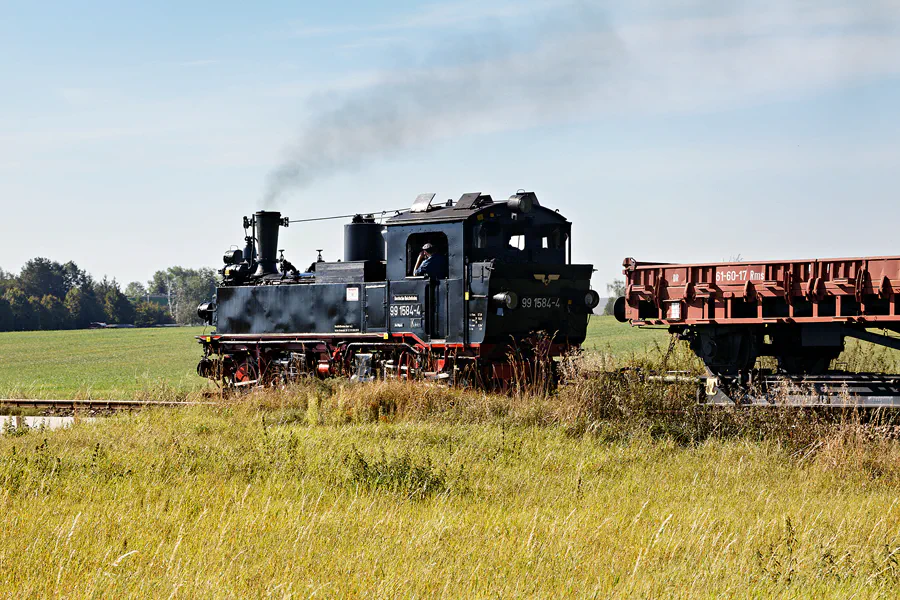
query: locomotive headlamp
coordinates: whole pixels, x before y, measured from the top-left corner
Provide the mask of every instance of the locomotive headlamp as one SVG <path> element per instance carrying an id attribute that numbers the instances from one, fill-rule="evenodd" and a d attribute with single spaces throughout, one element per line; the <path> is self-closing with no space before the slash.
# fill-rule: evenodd
<path id="1" fill-rule="evenodd" d="M 207 302 L 199 305 L 197 311 L 198 317 L 208 324 L 212 325 L 216 308 L 216 304 L 213 302 Z"/>
<path id="2" fill-rule="evenodd" d="M 585 294 L 584 298 L 584 302 L 587 308 L 591 310 L 595 308 L 599 305 L 600 299 L 599 295 L 596 291 L 592 290 L 588 290 Z"/>
<path id="3" fill-rule="evenodd" d="M 243 251 L 239 249 L 231 249 L 226 251 L 223 257 L 223 260 L 226 265 L 236 264 L 242 262 L 243 258 Z"/>
<path id="4" fill-rule="evenodd" d="M 532 192 L 519 191 L 508 199 L 507 205 L 512 211 L 524 214 L 530 212 L 537 203 L 535 194 Z"/>
<path id="5" fill-rule="evenodd" d="M 503 292 L 493 296 L 492 299 L 499 307 L 512 310 L 518 306 L 518 298 L 516 292 Z"/>

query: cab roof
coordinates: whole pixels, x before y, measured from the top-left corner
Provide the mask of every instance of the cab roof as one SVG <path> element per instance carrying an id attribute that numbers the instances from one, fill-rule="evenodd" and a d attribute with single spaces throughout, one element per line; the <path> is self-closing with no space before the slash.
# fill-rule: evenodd
<path id="1" fill-rule="evenodd" d="M 387 219 L 386 225 L 398 225 L 424 223 L 436 223 L 465 221 L 479 214 L 495 211 L 506 212 L 513 211 L 505 202 L 494 202 L 490 195 L 484 195 L 479 192 L 463 194 L 457 202 L 448 201 L 444 204 L 431 204 L 436 194 L 420 194 L 412 206 L 410 210 L 401 212 Z M 533 210 L 554 215 L 561 221 L 567 220 L 556 211 L 540 206 L 533 192 L 524 192 L 520 191 L 509 200 L 529 196 L 532 202 Z"/>

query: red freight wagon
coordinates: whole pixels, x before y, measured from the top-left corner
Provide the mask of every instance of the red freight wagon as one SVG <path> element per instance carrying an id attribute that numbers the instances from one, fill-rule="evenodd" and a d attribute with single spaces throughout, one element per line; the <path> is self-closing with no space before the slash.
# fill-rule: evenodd
<path id="1" fill-rule="evenodd" d="M 714 374 L 736 374 L 753 368 L 757 356 L 774 356 L 786 373 L 815 374 L 824 372 L 842 350 L 847 335 L 899 349 L 900 339 L 871 332 L 866 328 L 878 328 L 900 332 L 900 257 L 838 258 L 837 259 L 690 264 L 644 263 L 628 258 L 624 262 L 626 281 L 625 296 L 617 302 L 616 317 L 635 326 L 663 325 L 690 341 L 692 349 Z"/>

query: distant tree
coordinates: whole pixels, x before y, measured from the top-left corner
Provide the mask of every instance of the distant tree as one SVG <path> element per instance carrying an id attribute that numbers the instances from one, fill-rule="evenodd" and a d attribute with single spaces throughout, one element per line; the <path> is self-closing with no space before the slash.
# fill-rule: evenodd
<path id="1" fill-rule="evenodd" d="M 150 293 L 167 295 L 169 310 L 176 323 L 183 324 L 197 324 L 201 322 L 196 313 L 196 307 L 211 297 L 215 289 L 215 270 L 208 268 L 192 269 L 175 266 L 163 271 L 157 271 L 148 284 Z"/>
<path id="2" fill-rule="evenodd" d="M 26 295 L 41 298 L 46 295 L 52 295 L 63 299 L 71 286 L 67 277 L 67 273 L 63 265 L 45 258 L 39 257 L 30 260 L 25 264 L 18 277 L 18 286 Z"/>
<path id="3" fill-rule="evenodd" d="M 38 329 L 37 316 L 29 300 L 22 290 L 17 287 L 11 287 L 5 292 L 4 297 L 9 305 L 13 321 L 12 329 L 17 331 L 30 330 Z"/>
<path id="4" fill-rule="evenodd" d="M 58 297 L 50 295 L 45 295 L 41 300 L 41 328 L 47 330 L 54 330 L 71 328 L 71 321 L 65 305 Z"/>
<path id="5" fill-rule="evenodd" d="M 105 305 L 104 307 L 103 299 L 96 288 L 97 284 L 92 282 L 90 285 L 86 285 L 81 288 L 83 295 L 83 305 L 86 311 L 88 318 L 88 322 L 101 322 L 106 320 Z"/>
<path id="6" fill-rule="evenodd" d="M 148 294 L 147 290 L 143 284 L 134 280 L 125 287 L 124 294 L 129 298 L 139 300 L 145 299 Z"/>
<path id="7" fill-rule="evenodd" d="M 155 272 L 152 277 L 148 282 L 147 289 L 148 293 L 153 294 L 165 294 L 168 292 L 169 284 L 169 275 L 167 271 L 161 270 Z"/>
<path id="8" fill-rule="evenodd" d="M 603 314 L 606 315 L 613 315 L 615 302 L 620 297 L 624 296 L 625 292 L 625 287 L 624 280 L 617 279 L 606 285 L 608 297 Z"/>
<path id="9" fill-rule="evenodd" d="M 91 322 L 104 322 L 106 318 L 103 307 L 100 305 L 93 287 L 86 287 L 84 288 L 72 288 L 67 295 L 64 301 L 64 304 L 69 315 L 70 325 L 75 328 L 87 328 Z"/>
<path id="10" fill-rule="evenodd" d="M 100 303 L 103 310 L 104 318 L 105 322 L 116 324 L 128 324 L 133 323 L 135 314 L 134 307 L 128 299 L 122 292 L 118 284 L 115 279 L 109 281 L 105 276 L 102 281 L 95 284 L 95 294 Z"/>
<path id="11" fill-rule="evenodd" d="M 198 324 L 202 322 L 196 313 L 197 306 L 203 302 L 209 301 L 214 293 L 216 284 L 215 279 L 215 270 L 208 268 L 187 269 L 179 275 L 178 280 L 177 297 L 179 309 L 179 317 L 175 320 L 180 324 Z"/>
<path id="12" fill-rule="evenodd" d="M 138 303 L 135 307 L 135 315 L 134 324 L 139 327 L 147 327 L 164 324 L 169 324 L 174 322 L 168 310 L 165 306 L 152 302 L 144 301 Z"/>
<path id="13" fill-rule="evenodd" d="M 12 331 L 14 326 L 13 314 L 9 303 L 4 296 L 0 296 L 0 331 Z"/>
<path id="14" fill-rule="evenodd" d="M 62 266 L 67 287 L 69 289 L 76 287 L 83 289 L 93 286 L 93 278 L 88 274 L 82 270 L 73 262 L 69 261 Z"/>
<path id="15" fill-rule="evenodd" d="M 33 325 L 30 329 L 39 330 L 46 329 L 47 318 L 46 317 L 44 307 L 41 302 L 41 299 L 36 296 L 29 296 L 27 300 L 34 319 Z"/>
<path id="16" fill-rule="evenodd" d="M 215 270 L 207 268 L 192 269 L 175 266 L 155 273 L 146 286 L 137 281 L 129 283 L 123 291 L 115 279 L 95 280 L 73 262 L 59 263 L 40 256 L 28 261 L 17 276 L 0 268 L 0 330 L 83 328 L 96 321 L 121 324 L 139 322 L 146 325 L 160 324 L 173 321 L 182 324 L 199 323 L 195 306 L 210 299 L 215 289 Z M 167 299 L 166 305 L 145 302 L 149 294 L 164 294 Z"/>
<path id="17" fill-rule="evenodd" d="M 86 298 L 85 292 L 78 288 L 72 288 L 66 296 L 64 303 L 68 316 L 70 324 L 75 328 L 86 328 L 92 321 L 93 316 L 90 304 L 90 300 Z"/>
<path id="18" fill-rule="evenodd" d="M 15 277 L 12 273 L 5 271 L 0 267 L 0 296 L 2 296 L 8 288 L 16 284 Z"/>
<path id="19" fill-rule="evenodd" d="M 175 286 L 168 272 L 169 271 L 159 270 L 154 273 L 152 277 L 148 282 L 147 290 L 149 294 L 164 295 L 167 297 L 167 303 L 170 314 L 175 318 L 176 316 L 177 300 L 175 297 Z"/>

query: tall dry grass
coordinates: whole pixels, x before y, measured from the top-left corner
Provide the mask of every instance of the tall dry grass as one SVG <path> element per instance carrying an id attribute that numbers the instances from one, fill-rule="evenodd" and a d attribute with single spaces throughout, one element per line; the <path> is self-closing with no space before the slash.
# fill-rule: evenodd
<path id="1" fill-rule="evenodd" d="M 422 422 L 460 424 L 497 424 L 516 427 L 544 426 L 558 427 L 572 436 L 588 435 L 610 442 L 644 438 L 668 440 L 681 446 L 696 446 L 710 440 L 740 440 L 773 443 L 798 456 L 811 456 L 837 447 L 849 449 L 850 440 L 856 443 L 855 457 L 882 455 L 888 459 L 878 461 L 884 472 L 900 473 L 900 463 L 894 464 L 893 454 L 885 450 L 893 447 L 898 418 L 894 411 L 837 410 L 761 407 L 710 407 L 697 404 L 697 386 L 687 380 L 670 384 L 647 376 L 667 370 L 695 376 L 701 369 L 696 359 L 682 344 L 670 349 L 659 345 L 643 355 L 623 358 L 597 353 L 569 356 L 558 366 L 562 379 L 559 387 L 515 385 L 506 394 L 455 388 L 435 383 L 390 380 L 361 384 L 338 380 L 311 380 L 281 389 L 257 390 L 225 401 L 266 409 L 268 418 L 279 424 L 297 422 L 313 425 Z"/>
<path id="2" fill-rule="evenodd" d="M 869 429 L 847 429 L 802 452 L 771 440 L 713 437 L 690 444 L 644 430 L 614 439 L 557 425 L 524 424 L 515 410 L 494 421 L 464 422 L 428 407 L 439 397 L 398 404 L 386 412 L 376 409 L 389 387 L 306 388 L 305 401 L 287 391 L 260 394 L 217 406 L 139 412 L 55 432 L 31 431 L 0 439 L 0 593 L 9 597 L 349 597 L 445 596 L 450 597 L 732 597 L 892 597 L 899 583 L 900 505 L 897 501 L 899 452 L 886 436 L 875 438 L 875 453 L 859 453 L 871 441 Z M 329 421 L 330 409 L 344 394 L 343 407 L 372 405 L 350 422 Z M 461 414 L 485 419 L 482 407 Z"/>
<path id="3" fill-rule="evenodd" d="M 602 355 L 575 357 L 561 367 L 567 377 L 559 388 L 494 394 L 418 382 L 307 381 L 282 389 L 256 390 L 205 406 L 134 412 L 56 432 L 24 430 L 0 436 L 0 595 L 11 597 L 693 597 L 894 597 L 900 583 L 900 450 L 891 414 L 825 414 L 809 411 L 703 409 L 695 405 L 692 386 L 659 384 L 632 367 L 660 368 L 660 353 L 625 361 Z M 690 357 L 670 353 L 666 368 L 691 370 Z"/>

